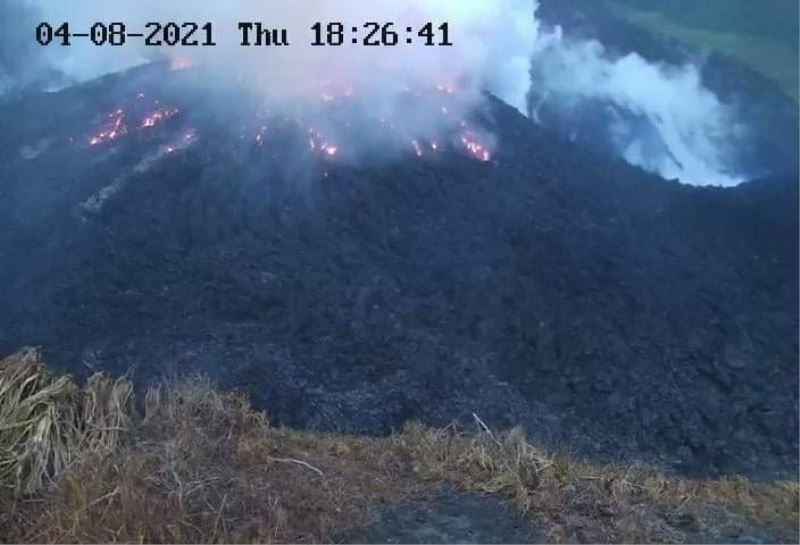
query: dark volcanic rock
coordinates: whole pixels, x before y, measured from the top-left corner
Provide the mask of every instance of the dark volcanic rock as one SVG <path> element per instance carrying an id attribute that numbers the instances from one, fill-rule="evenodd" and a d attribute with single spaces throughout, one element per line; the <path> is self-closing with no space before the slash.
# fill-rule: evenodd
<path id="1" fill-rule="evenodd" d="M 655 462 L 686 471 L 771 473 L 796 470 L 798 321 L 797 179 L 771 179 L 727 189 L 685 187 L 563 143 L 491 97 L 473 120 L 498 136 L 499 146 L 492 163 L 479 163 L 454 147 L 422 160 L 411 154 L 356 166 L 310 159 L 298 166 L 287 163 L 288 136 L 264 148 L 243 141 L 228 121 L 203 112 L 202 103 L 164 78 L 156 85 L 148 69 L 55 94 L 30 97 L 0 108 L 0 352 L 9 352 L 25 344 L 44 344 L 52 361 L 81 375 L 99 367 L 120 373 L 132 368 L 140 383 L 199 370 L 215 375 L 224 386 L 243 389 L 279 422 L 316 428 L 383 433 L 412 418 L 442 425 L 477 413 L 494 428 L 524 423 L 536 439 L 565 442 L 592 456 Z M 146 136 L 134 134 L 98 152 L 68 140 L 139 89 L 182 107 L 182 114 Z M 195 145 L 147 164 L 150 153 L 192 124 L 200 137 Z M 102 206 L 80 205 L 108 186 Z"/>
<path id="2" fill-rule="evenodd" d="M 345 536 L 334 542 L 351 543 L 546 543 L 543 536 L 539 535 L 526 519 L 500 498 L 477 496 L 459 493 L 447 487 L 442 487 L 429 499 L 399 506 L 377 514 L 377 522 L 360 532 Z"/>

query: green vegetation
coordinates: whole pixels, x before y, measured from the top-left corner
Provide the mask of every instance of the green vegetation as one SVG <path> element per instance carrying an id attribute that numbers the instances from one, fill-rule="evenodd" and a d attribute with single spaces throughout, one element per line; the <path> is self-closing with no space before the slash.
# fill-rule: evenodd
<path id="1" fill-rule="evenodd" d="M 630 21 L 650 31 L 665 34 L 691 45 L 708 48 L 734 59 L 775 82 L 789 96 L 798 99 L 798 4 L 796 0 L 771 0 L 767 2 L 754 2 L 750 0 L 664 0 L 657 2 L 650 0 L 605 0 L 606 4 L 618 14 Z"/>
<path id="2" fill-rule="evenodd" d="M 377 438 L 318 434 L 272 427 L 264 414 L 253 411 L 243 396 L 217 391 L 207 380 L 196 378 L 147 390 L 141 415 L 134 409 L 129 383 L 97 375 L 81 390 L 68 378 L 51 375 L 44 367 L 38 352 L 28 350 L 0 362 L 1 420 L 0 429 L 4 471 L 0 478 L 0 542 L 324 542 L 372 522 L 382 508 L 423 496 L 438 483 L 447 482 L 468 492 L 506 496 L 555 542 L 626 542 L 697 541 L 699 536 L 728 536 L 719 529 L 758 523 L 786 541 L 797 541 L 798 483 L 753 484 L 745 479 L 693 480 L 664 475 L 646 468 L 591 464 L 537 448 L 528 441 L 522 428 L 495 434 L 476 418 L 479 432 L 466 434 L 452 425 L 439 430 L 412 423 L 393 437 Z M 41 463 L 30 464 L 25 452 L 36 452 Z M 39 430 L 48 429 L 45 443 Z"/>

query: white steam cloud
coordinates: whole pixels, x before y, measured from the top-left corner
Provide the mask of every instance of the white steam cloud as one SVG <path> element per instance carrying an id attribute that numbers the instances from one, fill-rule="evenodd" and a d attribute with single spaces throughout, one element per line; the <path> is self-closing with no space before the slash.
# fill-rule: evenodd
<path id="1" fill-rule="evenodd" d="M 736 143 L 742 140 L 744 128 L 737 126 L 733 108 L 723 103 L 703 85 L 698 68 L 694 65 L 674 66 L 651 63 L 634 52 L 614 59 L 598 41 L 568 40 L 558 28 L 553 31 L 539 36 L 532 57 L 531 114 L 536 121 L 542 108 L 558 111 L 559 122 L 576 130 L 587 125 L 586 105 L 600 112 L 606 135 L 627 161 L 668 178 L 676 178 L 687 183 L 702 185 L 710 184 L 727 186 L 739 184 L 743 180 L 729 169 Z"/>
<path id="2" fill-rule="evenodd" d="M 738 133 L 731 110 L 703 85 L 695 66 L 671 67 L 650 63 L 635 54 L 613 59 L 598 42 L 566 39 L 559 30 L 544 29 L 536 16 L 536 0 L 346 0 L 331 2 L 308 0 L 204 0 L 174 2 L 167 0 L 75 0 L 2 0 L 37 8 L 42 21 L 54 24 L 69 20 L 73 31 L 86 31 L 95 22 L 123 21 L 131 31 L 142 31 L 147 22 L 213 22 L 217 48 L 168 48 L 158 51 L 129 43 L 122 47 L 96 47 L 85 40 L 64 48 L 52 45 L 44 50 L 50 64 L 77 81 L 151 60 L 157 53 L 185 57 L 200 64 L 212 77 L 208 85 L 230 78 L 252 82 L 276 100 L 319 99 L 320 93 L 356 89 L 372 108 L 404 120 L 407 130 L 430 134 L 436 121 L 429 119 L 408 119 L 397 96 L 407 87 L 443 85 L 456 89 L 461 114 L 476 104 L 486 89 L 538 121 L 542 111 L 557 112 L 559 123 L 581 129 L 587 111 L 600 111 L 606 138 L 627 161 L 668 177 L 695 184 L 733 185 L 741 180 L 728 168 L 732 134 Z M 395 23 L 402 39 L 397 47 L 368 47 L 350 44 L 350 32 L 342 47 L 311 47 L 313 23 L 342 22 L 347 30 L 369 21 Z M 240 47 L 239 21 L 263 22 L 266 26 L 290 29 L 290 48 Z M 418 29 L 425 23 L 450 23 L 452 47 L 430 47 L 404 44 L 407 25 Z"/>

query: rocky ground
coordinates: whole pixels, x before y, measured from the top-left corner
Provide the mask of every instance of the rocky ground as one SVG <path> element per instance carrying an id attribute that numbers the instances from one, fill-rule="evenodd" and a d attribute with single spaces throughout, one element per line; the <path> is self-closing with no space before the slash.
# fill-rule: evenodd
<path id="1" fill-rule="evenodd" d="M 503 497 L 477 495 L 468 493 L 458 492 L 447 486 L 441 486 L 427 499 L 409 501 L 398 506 L 384 508 L 375 515 L 376 521 L 366 528 L 334 539 L 336 543 L 462 543 L 551 543 L 555 536 L 536 528 L 536 523 L 521 516 Z M 713 522 L 701 531 L 694 528 L 690 519 L 680 514 L 669 517 L 673 524 L 684 531 L 682 538 L 691 543 L 774 543 L 782 540 L 769 530 L 750 520 L 739 518 L 732 519 L 720 510 L 707 509 L 706 513 Z M 587 534 L 579 531 L 579 541 L 591 542 Z"/>
<path id="2" fill-rule="evenodd" d="M 335 540 L 344 543 L 544 543 L 543 536 L 537 536 L 533 523 L 520 515 L 501 498 L 480 496 L 458 492 L 449 487 L 444 486 L 438 488 L 430 499 L 418 500 L 392 508 L 385 508 L 375 516 L 379 520 L 367 528 Z"/>
<path id="3" fill-rule="evenodd" d="M 221 118 L 182 85 L 193 76 L 149 67 L 57 93 L 24 97 L 0 108 L 0 145 L 0 351 L 9 353 L 23 345 L 44 345 L 52 363 L 83 375 L 103 368 L 117 374 L 130 371 L 140 384 L 200 370 L 217 378 L 223 386 L 242 390 L 280 422 L 314 429 L 384 434 L 412 418 L 439 425 L 477 414 L 494 428 L 524 424 L 542 444 L 560 444 L 602 460 L 642 460 L 688 473 L 745 472 L 754 476 L 795 475 L 798 443 L 797 384 L 797 177 L 775 177 L 724 190 L 681 186 L 566 143 L 490 96 L 469 121 L 497 138 L 497 151 L 486 163 L 454 147 L 420 159 L 409 152 L 384 160 L 355 164 L 311 157 L 288 162 L 289 132 L 264 147 L 241 138 L 239 118 Z M 99 146 L 85 144 L 90 131 L 139 92 L 181 112 L 153 130 Z M 153 156 L 191 130 L 198 135 L 191 145 Z"/>

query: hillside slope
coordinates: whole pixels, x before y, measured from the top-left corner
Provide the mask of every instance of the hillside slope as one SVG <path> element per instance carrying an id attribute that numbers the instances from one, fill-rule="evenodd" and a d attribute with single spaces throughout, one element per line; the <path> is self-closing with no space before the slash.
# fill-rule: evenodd
<path id="1" fill-rule="evenodd" d="M 245 113 L 220 115 L 184 86 L 193 74 L 150 67 L 60 92 L 21 99 L 0 109 L 0 143 L 0 351 L 9 353 L 24 345 L 44 345 L 54 365 L 83 375 L 102 368 L 118 375 L 132 369 L 139 384 L 199 370 L 245 392 L 280 423 L 332 431 L 385 433 L 413 418 L 440 425 L 478 413 L 494 428 L 525 424 L 538 441 L 564 443 L 601 459 L 644 460 L 688 472 L 795 473 L 798 442 L 797 390 L 798 327 L 797 180 L 764 180 L 728 190 L 685 187 L 581 150 L 540 128 L 490 96 L 469 122 L 495 135 L 499 144 L 491 161 L 482 162 L 454 146 L 420 159 L 410 150 L 384 160 L 356 163 L 295 154 L 291 129 L 282 129 L 263 147 L 240 131 L 253 121 Z M 177 112 L 159 126 L 93 147 L 87 138 L 124 103 L 135 103 L 139 94 Z"/>

